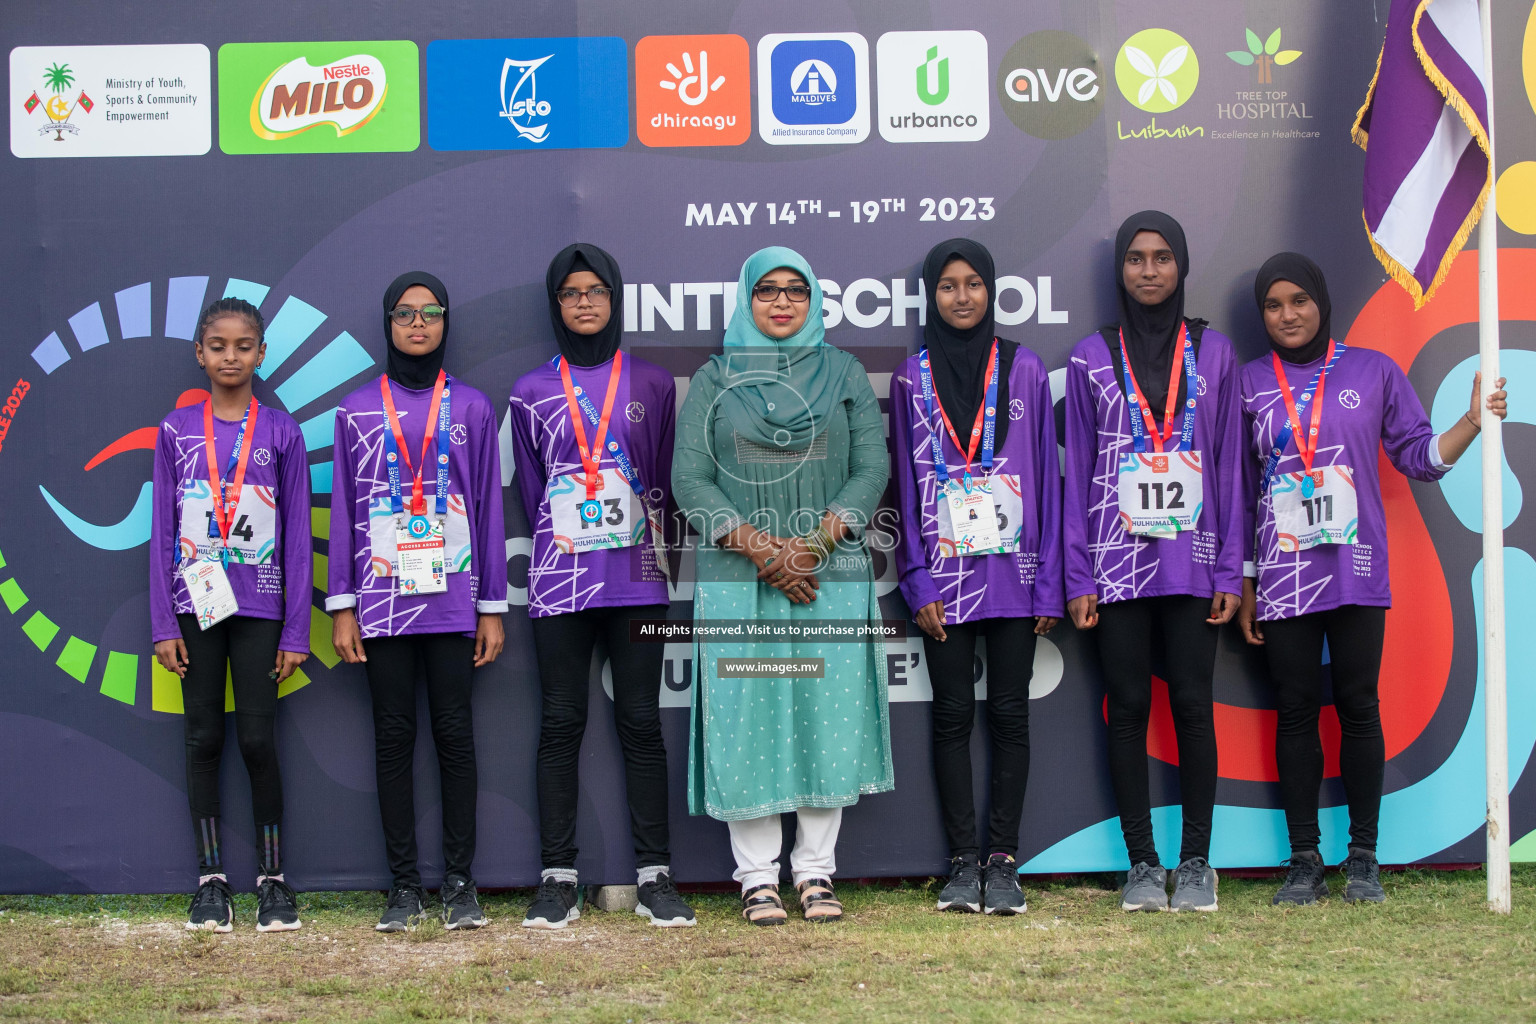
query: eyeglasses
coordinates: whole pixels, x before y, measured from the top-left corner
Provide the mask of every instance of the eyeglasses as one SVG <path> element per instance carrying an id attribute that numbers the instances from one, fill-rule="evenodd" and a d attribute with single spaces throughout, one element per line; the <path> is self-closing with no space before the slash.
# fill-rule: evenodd
<path id="1" fill-rule="evenodd" d="M 594 306 L 607 305 L 611 301 L 612 290 L 605 286 L 595 286 L 588 289 L 581 289 L 567 288 L 556 291 L 556 300 L 561 306 L 570 307 L 578 305 L 583 296 Z"/>
<path id="2" fill-rule="evenodd" d="M 770 284 L 759 284 L 753 288 L 752 293 L 755 299 L 761 302 L 768 303 L 776 302 L 781 294 L 786 295 L 792 303 L 801 303 L 808 301 L 812 290 L 806 284 L 793 284 L 783 287 Z"/>
<path id="3" fill-rule="evenodd" d="M 405 325 L 411 324 L 419 313 L 424 324 L 431 325 L 443 318 L 447 311 L 445 307 L 433 304 L 429 304 L 417 309 L 406 306 L 396 306 L 389 314 L 396 324 Z"/>

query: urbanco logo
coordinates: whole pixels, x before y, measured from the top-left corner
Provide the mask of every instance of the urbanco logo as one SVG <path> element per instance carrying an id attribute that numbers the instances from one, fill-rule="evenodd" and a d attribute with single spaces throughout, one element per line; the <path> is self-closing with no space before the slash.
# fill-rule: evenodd
<path id="1" fill-rule="evenodd" d="M 1054 140 L 1067 138 L 1085 130 L 1098 116 L 1103 104 L 1102 74 L 1098 57 L 1084 41 L 1067 32 L 1048 30 L 1027 35 L 1011 46 L 998 69 L 997 90 L 1002 107 L 1018 128 L 1035 137 Z"/>
<path id="2" fill-rule="evenodd" d="M 1154 114 L 1173 111 L 1189 100 L 1196 88 L 1199 78 L 1199 65 L 1196 53 L 1183 37 L 1167 29 L 1149 28 L 1133 34 L 1121 47 L 1115 65 L 1116 82 L 1124 98 L 1138 109 Z"/>
<path id="3" fill-rule="evenodd" d="M 641 142 L 650 147 L 738 145 L 746 140 L 751 131 L 750 56 L 746 39 L 736 35 L 697 35 L 689 36 L 645 36 L 635 46 L 636 133 Z"/>
<path id="4" fill-rule="evenodd" d="M 758 111 L 759 135 L 772 145 L 847 143 L 861 142 L 869 136 L 870 118 L 868 45 L 864 37 L 855 33 L 828 34 L 774 34 L 763 37 L 758 44 Z"/>
<path id="5" fill-rule="evenodd" d="M 974 141 L 985 137 L 989 128 L 988 62 L 986 38 L 976 31 L 906 31 L 886 33 L 879 38 L 876 49 L 880 134 L 891 142 Z"/>

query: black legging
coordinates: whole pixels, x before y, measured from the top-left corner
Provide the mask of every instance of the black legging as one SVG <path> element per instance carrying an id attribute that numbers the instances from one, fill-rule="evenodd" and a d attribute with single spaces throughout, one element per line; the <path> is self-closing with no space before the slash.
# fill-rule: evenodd
<path id="1" fill-rule="evenodd" d="M 194 823 L 200 876 L 222 872 L 218 832 L 220 812 L 219 770 L 225 741 L 226 667 L 233 686 L 237 739 L 250 781 L 262 872 L 279 872 L 275 849 L 268 857 L 261 841 L 265 827 L 279 824 L 283 810 L 283 792 L 273 736 L 278 684 L 268 675 L 274 668 L 283 622 L 235 615 L 205 630 L 199 630 L 195 615 L 177 615 L 189 662 L 182 682 L 188 799 Z"/>
<path id="2" fill-rule="evenodd" d="M 542 713 L 536 772 L 539 803 L 542 865 L 546 868 L 574 868 L 579 755 L 588 712 L 590 658 L 600 637 L 605 643 L 611 663 L 615 722 L 624 762 L 626 787 L 637 867 L 669 865 L 667 764 L 658 711 L 664 644 L 630 642 L 631 619 L 664 619 L 667 605 L 604 607 L 531 619 L 542 692 Z"/>
<path id="3" fill-rule="evenodd" d="M 1318 809 L 1325 764 L 1318 729 L 1322 692 L 1322 649 L 1325 635 L 1328 643 L 1333 699 L 1340 723 L 1340 770 L 1349 809 L 1351 845 L 1375 852 L 1384 770 L 1384 743 L 1379 710 L 1378 687 L 1386 608 L 1345 604 L 1335 609 L 1262 623 L 1267 659 L 1276 694 L 1278 716 L 1276 750 L 1281 795 L 1292 852 L 1317 851 L 1320 839 Z"/>
<path id="4" fill-rule="evenodd" d="M 413 764 L 417 724 L 416 680 L 424 668 L 432 731 L 439 766 L 442 813 L 442 839 L 445 876 L 472 880 L 471 865 L 475 849 L 477 782 L 471 703 L 474 638 L 446 633 L 374 638 L 364 642 L 374 721 L 377 788 L 389 868 L 395 885 L 420 885 L 416 843 Z"/>
<path id="5" fill-rule="evenodd" d="M 1218 769 L 1214 722 L 1212 686 L 1218 627 L 1205 623 L 1210 614 L 1211 598 L 1175 595 L 1099 604 L 1098 646 L 1108 698 L 1108 749 L 1112 783 L 1131 864 L 1159 864 L 1152 831 L 1146 737 L 1151 704 L 1153 638 L 1159 638 L 1178 745 L 1182 817 L 1181 862 L 1194 857 L 1208 857 Z"/>
<path id="6" fill-rule="evenodd" d="M 976 620 L 970 623 L 944 626 L 948 639 L 942 643 L 924 635 L 924 643 L 933 695 L 932 705 L 934 762 L 942 817 L 951 857 L 976 856 L 978 839 L 972 780 L 970 741 L 974 720 L 974 664 L 977 636 L 987 637 L 987 720 L 991 742 L 991 806 L 987 852 L 1016 854 L 1029 767 L 1029 691 L 1037 639 L 1032 618 Z"/>

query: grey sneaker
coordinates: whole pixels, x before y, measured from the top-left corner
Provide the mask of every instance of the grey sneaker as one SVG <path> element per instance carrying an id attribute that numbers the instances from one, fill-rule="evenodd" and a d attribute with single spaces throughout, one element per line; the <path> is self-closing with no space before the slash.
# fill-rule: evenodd
<path id="1" fill-rule="evenodd" d="M 1160 911 L 1169 909 L 1166 891 L 1166 869 L 1143 861 L 1135 864 L 1128 873 L 1122 892 L 1122 910 L 1129 912 L 1142 911 Z"/>
<path id="2" fill-rule="evenodd" d="M 1003 853 L 995 853 L 989 857 L 984 870 L 984 910 L 986 914 L 1024 914 L 1027 909 L 1027 903 L 1018 878 L 1018 865 L 1014 857 Z"/>
<path id="3" fill-rule="evenodd" d="M 477 891 L 473 881 L 459 876 L 450 881 L 446 879 L 441 891 L 442 915 L 445 929 L 452 930 L 483 927 L 486 921 L 477 897 Z"/>
<path id="4" fill-rule="evenodd" d="M 958 912 L 977 913 L 981 912 L 982 892 L 982 875 L 980 866 L 975 858 L 962 855 L 951 860 L 952 871 L 949 880 L 942 890 L 936 908 L 941 911 L 950 910 Z"/>
<path id="5" fill-rule="evenodd" d="M 1218 874 L 1203 857 L 1194 857 L 1183 862 L 1176 868 L 1174 892 L 1168 908 L 1173 911 L 1188 911 L 1215 912 L 1218 908 L 1217 892 Z"/>
<path id="6" fill-rule="evenodd" d="M 1319 899 L 1328 897 L 1329 891 L 1324 875 L 1325 866 L 1319 854 L 1315 850 L 1298 853 L 1293 851 L 1286 880 L 1271 900 L 1273 904 L 1311 905 Z"/>
<path id="7" fill-rule="evenodd" d="M 1351 847 L 1348 856 L 1341 866 L 1346 878 L 1343 899 L 1349 903 L 1364 902 L 1385 903 L 1386 896 L 1379 877 L 1379 865 L 1375 855 L 1372 851 Z"/>

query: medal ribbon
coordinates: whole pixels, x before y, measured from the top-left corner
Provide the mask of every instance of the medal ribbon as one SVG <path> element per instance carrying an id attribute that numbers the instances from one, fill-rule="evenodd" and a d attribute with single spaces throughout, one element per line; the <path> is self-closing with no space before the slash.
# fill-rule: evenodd
<path id="1" fill-rule="evenodd" d="M 965 454 L 964 487 L 969 494 L 973 483 L 971 466 L 980 445 L 983 473 L 988 475 L 993 464 L 999 367 L 997 358 L 998 342 L 994 337 L 989 357 L 987 371 L 988 384 L 982 406 L 978 408 L 968 444 L 963 446 L 936 393 L 931 374 L 930 356 L 925 346 L 919 353 L 920 383 L 928 415 L 933 461 L 941 489 L 948 486 L 949 476 L 937 425 L 933 423 L 935 408 L 956 450 Z"/>
<path id="2" fill-rule="evenodd" d="M 1287 444 L 1294 438 L 1296 449 L 1306 471 L 1311 471 L 1319 440 L 1326 373 L 1331 369 L 1346 350 L 1346 346 L 1330 339 L 1327 358 L 1315 374 L 1300 399 L 1294 397 L 1282 364 L 1277 354 L 1272 353 L 1272 360 L 1278 384 L 1286 406 L 1288 420 L 1276 437 L 1268 458 L 1261 486 L 1261 494 L 1267 491 Z M 1301 419 L 1311 404 L 1309 432 L 1303 436 Z"/>
<path id="3" fill-rule="evenodd" d="M 391 494 L 392 509 L 396 517 L 404 513 L 399 464 L 403 461 L 407 470 L 412 473 L 411 515 L 425 515 L 423 477 L 428 447 L 432 440 L 433 420 L 437 421 L 437 467 L 435 509 L 437 515 L 446 517 L 449 479 L 449 433 L 451 425 L 451 379 L 440 369 L 433 391 L 431 413 L 424 418 L 424 433 L 419 464 L 413 468 L 387 376 L 381 376 L 380 383 L 383 408 L 390 430 L 385 435 L 386 465 Z"/>
<path id="4" fill-rule="evenodd" d="M 645 498 L 644 488 L 630 459 L 616 437 L 608 439 L 606 443 L 608 452 L 613 456 L 623 477 L 636 495 L 644 502 Z M 600 427 L 602 422 L 599 412 L 584 389 L 575 398 L 583 413 L 592 426 Z M 552 361 L 552 365 L 561 371 L 563 379 L 569 372 L 562 354 Z M 615 357 L 616 363 L 622 356 L 622 352 L 616 352 Z"/>
<path id="5" fill-rule="evenodd" d="M 1161 431 L 1157 428 L 1148 402 L 1138 386 L 1131 368 L 1122 330 L 1119 334 L 1126 394 L 1129 401 L 1136 403 L 1140 412 L 1140 423 L 1136 414 L 1129 415 L 1134 449 L 1138 453 L 1146 452 L 1146 437 L 1151 436 L 1155 452 L 1162 453 L 1166 442 L 1172 436 L 1173 420 L 1177 405 L 1179 368 L 1182 361 L 1186 382 L 1186 412 L 1178 450 L 1193 450 L 1198 375 L 1193 348 L 1188 339 L 1187 323 L 1180 328 L 1177 356 L 1172 362 L 1163 423 Z"/>
<path id="6" fill-rule="evenodd" d="M 568 366 L 562 355 L 559 360 L 559 367 L 570 414 L 585 474 L 587 501 L 595 500 L 601 455 L 621 374 L 622 360 L 622 350 L 615 353 L 602 412 L 596 423 L 596 432 L 593 446 L 589 448 L 586 433 L 578 407 L 578 393 Z M 581 396 L 589 407 L 591 402 L 582 391 Z M 631 487 L 635 486 L 635 482 L 631 480 Z"/>
<path id="7" fill-rule="evenodd" d="M 233 481 L 227 484 L 218 472 L 215 448 L 213 411 L 211 398 L 204 403 L 205 450 L 209 474 L 210 490 L 214 508 L 214 520 L 222 543 L 221 558 L 226 568 L 228 561 L 228 538 L 240 501 L 251 448 L 254 444 L 254 431 L 258 413 L 258 402 L 253 395 L 247 414 L 230 454 L 230 469 L 234 474 Z M 245 444 L 248 437 L 251 445 Z"/>

